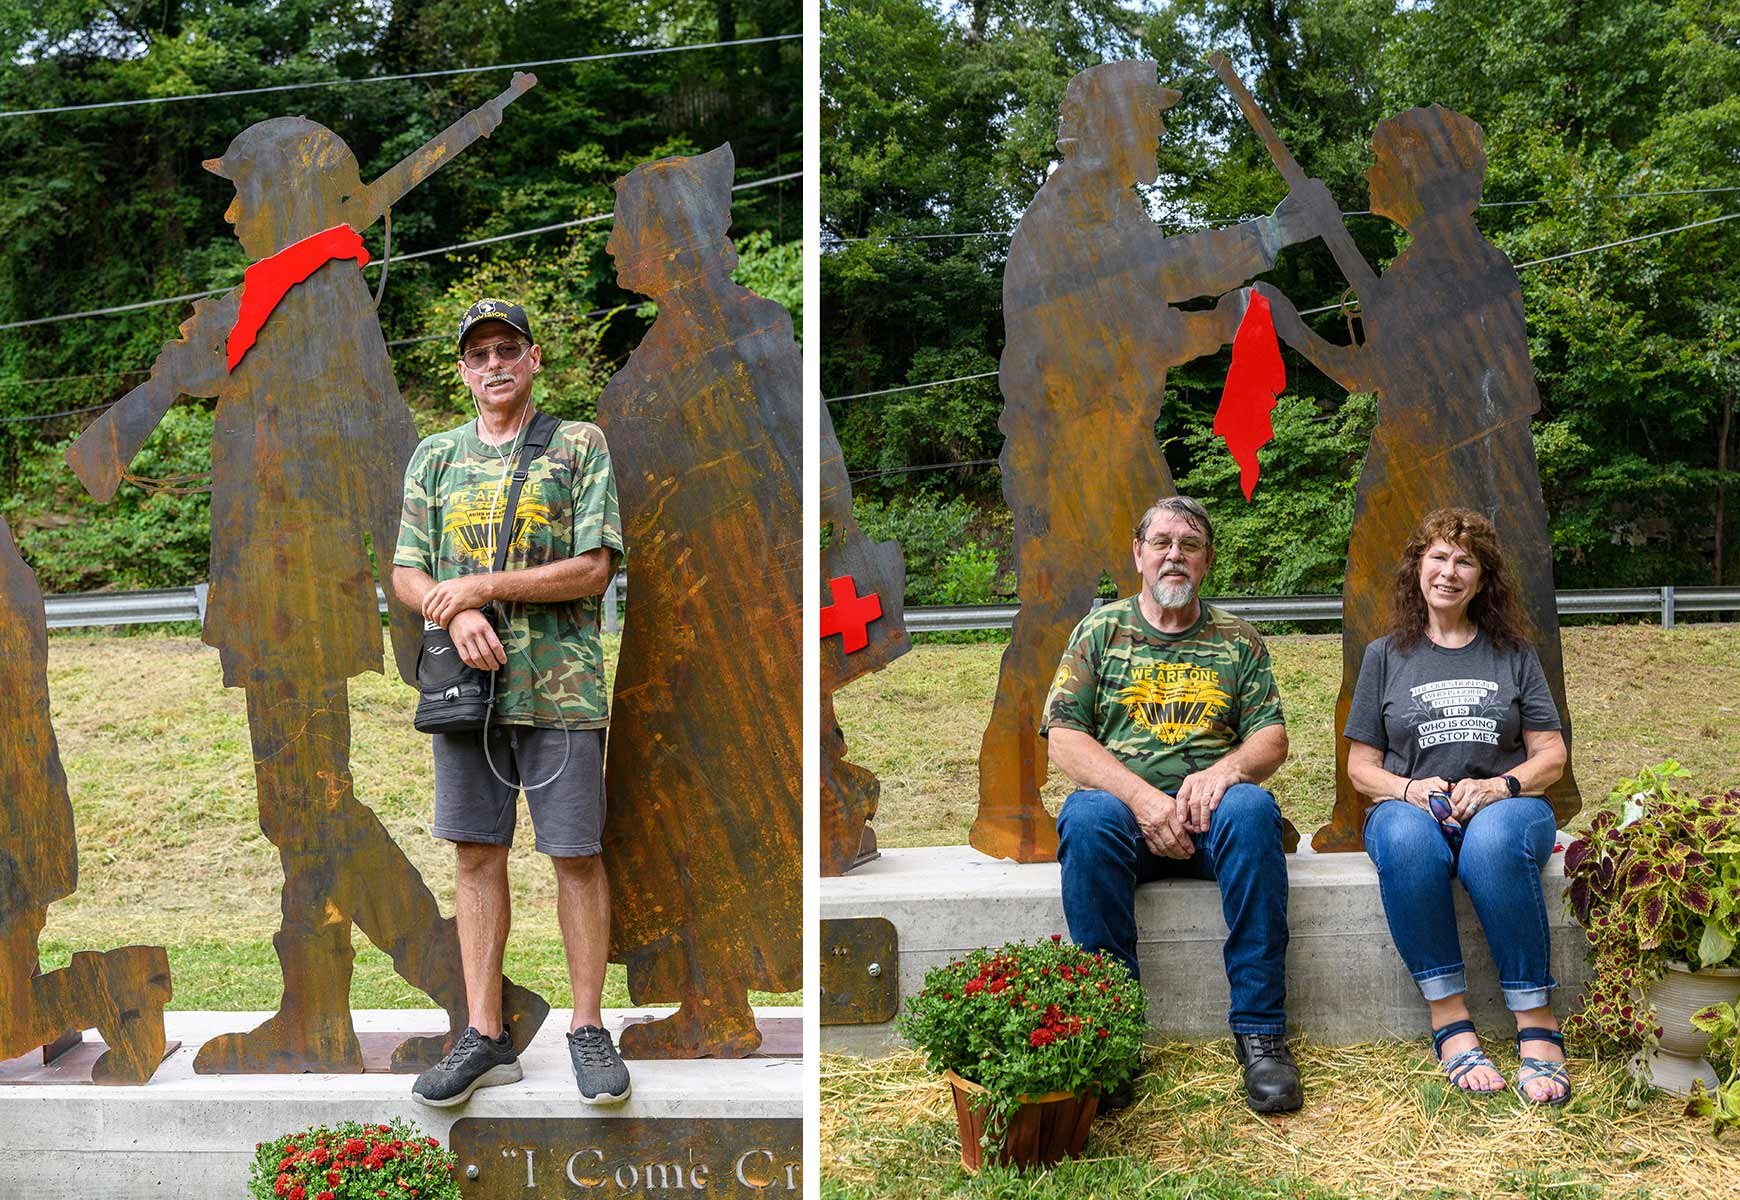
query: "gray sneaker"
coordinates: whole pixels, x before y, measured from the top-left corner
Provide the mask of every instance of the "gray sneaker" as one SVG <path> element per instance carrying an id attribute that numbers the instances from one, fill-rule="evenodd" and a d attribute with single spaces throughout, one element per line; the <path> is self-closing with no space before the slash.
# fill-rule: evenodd
<path id="1" fill-rule="evenodd" d="M 572 1064 L 582 1101 L 587 1104 L 598 1105 L 619 1103 L 627 1099 L 631 1089 L 629 1073 L 606 1030 L 589 1024 L 567 1034 Z"/>
<path id="2" fill-rule="evenodd" d="M 514 1082 L 522 1079 L 523 1073 L 507 1032 L 498 1039 L 487 1038 L 469 1025 L 451 1051 L 439 1063 L 420 1074 L 412 1089 L 413 1098 L 423 1104 L 436 1107 L 448 1107 L 464 1103 L 477 1088 Z"/>

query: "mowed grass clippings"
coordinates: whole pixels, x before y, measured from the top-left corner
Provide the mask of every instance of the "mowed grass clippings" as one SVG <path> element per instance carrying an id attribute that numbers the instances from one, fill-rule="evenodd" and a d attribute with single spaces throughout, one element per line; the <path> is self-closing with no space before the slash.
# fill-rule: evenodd
<path id="1" fill-rule="evenodd" d="M 45 967 L 61 966 L 73 950 L 141 943 L 169 946 L 177 1009 L 271 1009 L 277 1005 L 282 985 L 271 937 L 279 925 L 282 872 L 277 851 L 260 830 L 244 691 L 224 687 L 217 652 L 191 636 L 56 634 L 48 640 L 51 711 L 75 815 L 79 857 L 78 891 L 51 906 L 43 938 Z M 394 673 L 388 648 L 388 675 L 366 674 L 350 679 L 351 763 L 356 796 L 376 813 L 433 893 L 444 915 L 453 910 L 454 858 L 451 844 L 432 837 L 433 774 L 430 738 L 412 727 L 416 695 Z M 513 917 L 505 970 L 565 1008 L 570 992 L 555 910 L 554 873 L 548 858 L 533 851 L 531 820 L 522 796 L 509 870 Z M 353 929 L 357 955 L 351 1002 L 356 1008 L 429 1007 L 431 1001 L 393 974 L 389 960 Z M 605 988 L 607 1006 L 629 1004 L 621 967 L 613 967 Z M 801 1004 L 801 995 L 751 993 L 755 1003 Z M 613 678 L 618 638 L 605 641 L 607 677 Z"/>
<path id="2" fill-rule="evenodd" d="M 1620 1061 L 1572 1060 L 1576 1094 L 1564 1109 L 1535 1108 L 1508 1092 L 1472 1098 L 1454 1092 L 1431 1061 L 1426 1043 L 1379 1042 L 1344 1048 L 1295 1043 L 1307 1094 L 1303 1111 L 1283 1117 L 1260 1117 L 1245 1108 L 1229 1040 L 1206 1043 L 1173 1042 L 1147 1049 L 1134 1105 L 1095 1121 L 1082 1161 L 1049 1172 L 991 1172 L 972 1181 L 959 1166 L 958 1132 L 947 1085 L 912 1051 L 872 1060 L 828 1054 L 821 1063 L 821 1163 L 824 1195 L 843 1197 L 987 1196 L 1066 1200 L 1089 1196 L 1294 1197 L 1317 1196 L 1404 1197 L 1638 1197 L 1728 1200 L 1740 1175 L 1740 1138 L 1711 1139 L 1706 1122 L 1683 1116 L 1684 1101 L 1659 1094 L 1638 1098 Z M 1515 1055 L 1489 1045 L 1501 1069 L 1514 1076 Z"/>
<path id="3" fill-rule="evenodd" d="M 1586 808 L 1573 826 L 1586 822 L 1618 780 L 1666 758 L 1678 759 L 1691 773 L 1687 786 L 1709 792 L 1740 785 L 1740 625 L 1694 624 L 1667 630 L 1652 625 L 1584 626 L 1561 631 L 1568 697 L 1573 725 L 1573 765 Z M 882 671 L 842 688 L 835 698 L 850 760 L 878 773 L 882 794 L 874 824 L 881 846 L 963 845 L 977 807 L 977 763 L 982 733 L 991 713 L 1003 645 L 920 645 Z M 1286 713 L 1290 744 L 1288 761 L 1269 783 L 1285 813 L 1306 838 L 1327 820 L 1332 807 L 1336 740 L 1334 713 L 1341 677 L 1340 635 L 1283 635 L 1267 639 Z M 1054 767 L 1041 796 L 1054 815 L 1072 786 Z"/>

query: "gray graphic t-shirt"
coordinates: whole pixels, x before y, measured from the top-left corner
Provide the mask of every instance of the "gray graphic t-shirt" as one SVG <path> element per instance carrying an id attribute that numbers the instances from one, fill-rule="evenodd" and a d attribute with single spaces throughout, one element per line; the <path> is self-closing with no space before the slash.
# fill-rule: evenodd
<path id="1" fill-rule="evenodd" d="M 1384 750 L 1384 769 L 1409 778 L 1439 776 L 1453 782 L 1465 778 L 1494 778 L 1512 770 L 1526 759 L 1522 731 L 1560 730 L 1561 722 L 1536 650 L 1500 650 L 1481 632 L 1467 646 L 1449 650 L 1424 639 L 1405 654 L 1396 650 L 1389 635 L 1368 644 L 1343 733 L 1347 738 Z"/>

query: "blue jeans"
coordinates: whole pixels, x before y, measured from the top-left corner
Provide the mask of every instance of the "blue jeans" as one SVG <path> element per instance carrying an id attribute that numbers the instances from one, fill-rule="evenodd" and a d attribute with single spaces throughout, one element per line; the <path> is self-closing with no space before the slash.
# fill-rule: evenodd
<path id="1" fill-rule="evenodd" d="M 1453 853 L 1432 815 L 1403 800 L 1386 800 L 1369 811 L 1364 828 L 1365 846 L 1378 871 L 1382 899 L 1392 938 L 1425 999 L 1434 1001 L 1465 993 L 1467 988 L 1450 880 L 1459 877 L 1472 900 L 1494 960 L 1507 1007 L 1514 1012 L 1547 1006 L 1555 982 L 1549 972 L 1549 923 L 1540 877 L 1553 849 L 1557 825 L 1551 807 L 1541 797 L 1519 796 L 1491 802 L 1469 819 L 1459 853 Z"/>
<path id="2" fill-rule="evenodd" d="M 1279 807 L 1269 791 L 1249 783 L 1229 787 L 1211 818 L 1209 832 L 1191 836 L 1197 850 L 1189 860 L 1170 859 L 1150 852 L 1128 807 L 1109 791 L 1077 790 L 1067 799 L 1058 819 L 1063 907 L 1072 940 L 1084 949 L 1111 953 L 1137 975 L 1134 898 L 1137 885 L 1172 876 L 1218 881 L 1228 932 L 1223 954 L 1231 998 L 1229 1024 L 1233 1033 L 1285 1033 L 1285 957 L 1288 940 L 1287 911 L 1288 880 Z"/>

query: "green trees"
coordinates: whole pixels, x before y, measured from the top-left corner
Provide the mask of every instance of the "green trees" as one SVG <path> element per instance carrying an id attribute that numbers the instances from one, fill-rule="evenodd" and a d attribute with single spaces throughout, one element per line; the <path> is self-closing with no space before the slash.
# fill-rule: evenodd
<path id="1" fill-rule="evenodd" d="M 995 370 L 1001 347 L 1000 282 L 1005 239 L 909 237 L 1010 228 L 1045 175 L 1060 91 L 1071 73 L 1106 58 L 1150 56 L 1185 98 L 1168 115 L 1150 207 L 1170 231 L 1246 218 L 1270 210 L 1285 192 L 1279 176 L 1203 61 L 1208 49 L 1226 49 L 1296 157 L 1351 211 L 1365 208 L 1366 140 L 1378 119 L 1412 105 L 1439 101 L 1482 122 L 1490 161 L 1481 228 L 1519 264 L 1740 211 L 1740 7 L 1731 0 L 1439 0 L 1428 7 L 1382 0 L 1182 0 L 1155 14 L 1132 6 L 984 0 L 967 7 L 887 0 L 874 6 L 823 3 L 823 394 L 834 396 Z M 1740 220 L 1523 269 L 1522 277 L 1542 406 L 1535 429 L 1561 587 L 1734 582 L 1733 419 L 1740 365 Z M 1166 409 L 1156 430 L 1180 487 L 1208 500 L 1223 522 L 1217 586 L 1232 593 L 1337 590 L 1371 404 L 1349 399 L 1288 351 L 1289 384 L 1254 505 L 1246 506 L 1225 448 L 1209 432 L 1228 360 L 1224 352 L 1169 374 Z M 957 496 L 979 504 L 981 544 L 1001 509 L 994 467 L 892 472 L 995 458 L 1001 446 L 995 378 L 836 403 L 833 415 L 849 468 L 866 476 L 857 487 L 890 514 L 923 493 L 932 507 Z M 1333 303 L 1346 286 L 1319 242 L 1288 250 L 1268 277 L 1304 308 Z M 1400 249 L 1399 231 L 1382 219 L 1351 215 L 1348 225 L 1365 256 L 1380 267 Z M 1324 335 L 1346 341 L 1345 322 L 1333 312 L 1317 319 Z M 1727 194 L 1623 196 L 1727 186 Z"/>
<path id="2" fill-rule="evenodd" d="M 199 166 L 253 121 L 295 113 L 326 124 L 347 141 L 370 180 L 506 84 L 506 70 L 0 119 L 0 324 L 235 285 L 248 261 L 222 216 L 234 189 Z M 279 0 L 271 4 L 192 0 L 0 5 L 0 109 L 15 110 L 409 73 L 797 33 L 802 9 L 794 0 L 394 0 Z M 801 170 L 800 42 L 786 41 L 534 68 L 541 84 L 512 106 L 502 126 L 413 191 L 392 215 L 392 252 L 397 255 L 610 212 L 613 179 L 643 160 L 733 143 L 741 182 Z M 110 506 L 91 505 L 59 457 L 89 416 L 22 421 L 17 418 L 106 404 L 126 391 L 190 312 L 185 302 L 99 318 L 0 330 L 0 503 L 47 590 L 185 585 L 205 576 L 205 498 L 149 494 L 127 485 Z M 483 289 L 513 292 L 533 309 L 549 367 L 539 402 L 564 415 L 590 415 L 601 385 L 638 342 L 652 314 L 619 288 L 603 247 L 608 224 L 598 223 L 450 254 L 393 262 L 379 317 L 395 346 L 398 381 L 424 432 L 458 421 L 465 407 L 448 338 L 465 306 Z M 742 278 L 789 299 L 797 290 L 800 181 L 737 193 L 733 228 L 743 252 Z M 206 470 L 210 401 L 185 400 L 148 445 L 136 471 L 158 477 Z M 377 260 L 385 247 L 380 224 L 365 236 Z"/>

